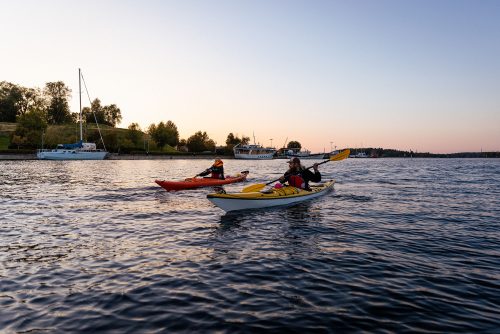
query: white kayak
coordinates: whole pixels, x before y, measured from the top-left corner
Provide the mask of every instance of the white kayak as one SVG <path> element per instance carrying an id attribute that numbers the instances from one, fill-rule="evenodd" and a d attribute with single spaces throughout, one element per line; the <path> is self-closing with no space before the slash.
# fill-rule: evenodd
<path id="1" fill-rule="evenodd" d="M 279 189 L 274 188 L 267 191 L 255 192 L 223 193 L 215 193 L 207 195 L 207 199 L 214 204 L 227 212 L 239 210 L 257 209 L 278 206 L 288 206 L 300 202 L 316 198 L 325 194 L 333 188 L 335 181 L 333 180 L 319 185 L 312 185 L 310 191 L 288 186 Z"/>

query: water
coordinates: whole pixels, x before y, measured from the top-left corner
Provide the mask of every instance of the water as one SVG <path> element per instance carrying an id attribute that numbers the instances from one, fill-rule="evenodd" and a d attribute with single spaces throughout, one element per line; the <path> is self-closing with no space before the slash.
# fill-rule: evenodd
<path id="1" fill-rule="evenodd" d="M 180 179 L 195 175 L 211 164 L 210 160 L 99 161 L 92 162 L 0 161 L 0 331 L 7 332 L 195 332 L 343 332 L 347 331 L 390 332 L 497 332 L 500 325 L 500 160 L 464 159 L 349 159 L 321 165 L 324 179 L 335 178 L 337 183 L 334 191 L 314 202 L 307 202 L 291 207 L 227 215 L 206 200 L 207 189 L 168 193 L 154 183 L 154 179 Z M 283 160 L 257 161 L 226 160 L 226 174 L 249 170 L 249 183 L 225 186 L 226 191 L 239 190 L 244 186 L 277 178 L 287 166 Z"/>

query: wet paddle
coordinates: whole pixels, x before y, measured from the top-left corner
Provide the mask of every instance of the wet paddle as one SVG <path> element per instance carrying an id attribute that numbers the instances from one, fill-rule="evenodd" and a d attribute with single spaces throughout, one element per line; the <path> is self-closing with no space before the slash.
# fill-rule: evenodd
<path id="1" fill-rule="evenodd" d="M 190 181 L 194 179 L 195 179 L 201 175 L 199 174 L 196 175 L 192 178 L 186 178 L 185 181 Z M 245 171 L 241 171 L 240 174 L 249 174 L 249 171 L 247 170 L 243 170 Z"/>
<path id="2" fill-rule="evenodd" d="M 244 193 L 251 192 L 257 192 L 261 190 L 265 187 L 277 181 L 279 181 L 279 178 L 264 184 L 254 184 L 246 187 L 242 189 L 243 194 Z M 329 159 L 317 164 L 320 165 L 326 163 L 330 161 L 340 161 L 345 159 L 349 157 L 350 151 L 351 150 L 347 149 L 335 155 L 330 157 Z M 306 169 L 310 169 L 314 167 L 313 166 L 311 166 Z"/>

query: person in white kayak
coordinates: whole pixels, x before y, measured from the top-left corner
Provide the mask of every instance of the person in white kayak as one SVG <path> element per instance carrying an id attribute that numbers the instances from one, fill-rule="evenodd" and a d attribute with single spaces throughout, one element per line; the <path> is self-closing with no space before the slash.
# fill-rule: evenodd
<path id="1" fill-rule="evenodd" d="M 288 185 L 298 188 L 306 190 L 311 190 L 309 186 L 309 181 L 316 182 L 321 182 L 321 174 L 318 169 L 318 163 L 313 164 L 313 168 L 314 172 L 312 172 L 301 165 L 300 158 L 295 157 L 288 161 L 289 165 L 289 169 L 279 180 L 280 184 L 288 183 Z"/>

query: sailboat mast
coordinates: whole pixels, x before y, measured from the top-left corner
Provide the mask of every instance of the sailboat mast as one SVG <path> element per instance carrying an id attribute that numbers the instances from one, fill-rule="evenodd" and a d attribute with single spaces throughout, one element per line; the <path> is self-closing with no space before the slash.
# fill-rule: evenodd
<path id="1" fill-rule="evenodd" d="M 80 141 L 83 141 L 83 132 L 82 125 L 83 121 L 82 116 L 81 99 L 81 71 L 79 67 L 78 71 L 79 75 L 79 110 L 80 128 Z"/>

